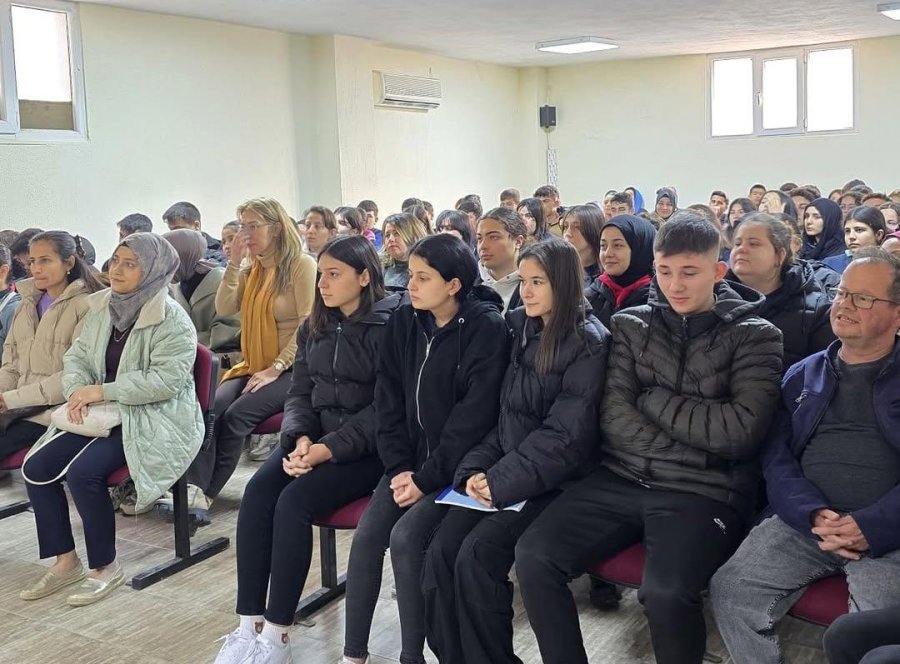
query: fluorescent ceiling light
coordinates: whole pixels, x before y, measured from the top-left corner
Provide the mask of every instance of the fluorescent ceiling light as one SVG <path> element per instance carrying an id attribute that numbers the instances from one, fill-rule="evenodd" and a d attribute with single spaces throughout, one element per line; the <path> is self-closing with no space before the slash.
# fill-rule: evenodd
<path id="1" fill-rule="evenodd" d="M 900 2 L 894 2 L 896 3 L 880 4 L 877 7 L 877 11 L 887 17 L 891 19 L 900 21 Z"/>
<path id="2" fill-rule="evenodd" d="M 577 54 L 618 48 L 618 46 L 598 37 L 578 37 L 536 43 L 536 49 L 540 51 L 567 54 Z"/>

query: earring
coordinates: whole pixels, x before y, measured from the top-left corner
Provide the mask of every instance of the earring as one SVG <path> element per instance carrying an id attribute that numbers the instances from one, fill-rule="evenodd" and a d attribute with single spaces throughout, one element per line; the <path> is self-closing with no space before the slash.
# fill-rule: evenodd
<path id="1" fill-rule="evenodd" d="M 66 276 L 70 276 L 71 272 L 71 270 L 68 270 L 66 274 L 68 275 Z"/>

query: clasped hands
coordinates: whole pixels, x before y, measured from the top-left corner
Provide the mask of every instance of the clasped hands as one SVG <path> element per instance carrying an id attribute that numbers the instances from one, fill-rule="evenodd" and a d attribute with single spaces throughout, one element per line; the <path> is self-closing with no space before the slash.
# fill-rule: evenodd
<path id="1" fill-rule="evenodd" d="M 493 507 L 491 493 L 485 473 L 481 472 L 473 475 L 469 478 L 466 484 L 466 494 L 484 506 L 489 508 Z"/>
<path id="2" fill-rule="evenodd" d="M 417 486 L 412 478 L 413 473 L 410 471 L 405 471 L 394 476 L 391 481 L 390 486 L 393 493 L 393 498 L 398 507 L 405 508 L 409 507 L 413 505 L 425 495 Z"/>
<path id="3" fill-rule="evenodd" d="M 82 387 L 75 390 L 70 397 L 67 403 L 67 408 L 66 412 L 68 421 L 74 424 L 82 424 L 90 405 L 104 401 L 103 389 L 102 385 L 91 385 Z"/>
<path id="4" fill-rule="evenodd" d="M 282 460 L 284 472 L 294 478 L 309 473 L 314 467 L 331 459 L 332 454 L 328 447 L 321 443 L 313 443 L 308 436 L 303 436 L 297 439 L 295 450 L 291 452 Z"/>
<path id="5" fill-rule="evenodd" d="M 814 512 L 812 532 L 820 538 L 818 545 L 820 550 L 833 553 L 849 560 L 860 560 L 862 552 L 869 550 L 869 544 L 854 518 L 850 515 L 843 516 L 829 509 L 821 509 Z"/>

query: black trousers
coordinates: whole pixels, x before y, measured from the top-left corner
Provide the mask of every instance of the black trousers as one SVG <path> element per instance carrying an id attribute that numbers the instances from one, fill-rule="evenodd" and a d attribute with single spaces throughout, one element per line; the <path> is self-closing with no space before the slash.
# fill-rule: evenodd
<path id="1" fill-rule="evenodd" d="M 283 410 L 287 393 L 291 384 L 291 371 L 286 371 L 276 380 L 253 393 L 240 394 L 250 377 L 235 378 L 222 383 L 217 389 L 215 403 L 215 427 L 213 439 L 207 450 L 202 448 L 188 470 L 188 482 L 201 488 L 207 497 L 216 498 L 234 472 L 239 461 L 244 439 L 261 423 L 269 417 Z"/>
<path id="2" fill-rule="evenodd" d="M 824 648 L 830 664 L 900 664 L 900 606 L 890 608 L 853 613 L 842 616 L 829 627 L 824 636 Z"/>
<path id="3" fill-rule="evenodd" d="M 558 494 L 554 492 L 528 501 L 521 512 L 505 511 L 490 513 L 452 507 L 444 518 L 427 551 L 423 573 L 423 592 L 426 603 L 426 635 L 430 649 L 437 655 L 441 664 L 487 664 L 522 663 L 513 652 L 513 587 L 508 576 L 514 560 L 515 545 L 520 536 Z"/>
<path id="4" fill-rule="evenodd" d="M 658 664 L 701 664 L 705 650 L 706 634 L 701 595 L 713 573 L 729 558 L 743 537 L 745 525 L 740 514 L 724 503 L 695 494 L 647 488 L 602 468 L 568 489 L 544 511 L 519 540 L 516 550 L 516 568 L 523 600 L 545 664 L 587 664 L 576 606 L 566 583 L 588 570 L 589 566 L 643 539 L 647 554 L 642 587 L 637 595 L 647 617 Z"/>
<path id="5" fill-rule="evenodd" d="M 286 475 L 282 466 L 285 451 L 278 447 L 246 485 L 237 521 L 236 549 L 238 581 L 237 610 L 238 615 L 264 615 L 269 622 L 280 625 L 290 625 L 308 575 L 313 547 L 312 521 L 316 518 L 325 515 L 354 500 L 371 494 L 384 472 L 380 461 L 375 454 L 343 464 L 324 462 L 307 474 L 296 478 Z"/>
<path id="6" fill-rule="evenodd" d="M 4 434 L 0 436 L 0 460 L 18 451 L 31 446 L 46 432 L 47 427 L 25 420 L 18 420 L 11 423 Z"/>

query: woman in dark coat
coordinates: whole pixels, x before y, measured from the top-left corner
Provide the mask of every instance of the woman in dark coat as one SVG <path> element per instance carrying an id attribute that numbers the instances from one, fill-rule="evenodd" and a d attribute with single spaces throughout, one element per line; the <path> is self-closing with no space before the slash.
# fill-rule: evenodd
<path id="1" fill-rule="evenodd" d="M 529 246 L 519 258 L 523 306 L 506 315 L 513 334 L 512 358 L 503 383 L 500 419 L 493 431 L 460 462 L 453 484 L 494 514 L 455 506 L 448 511 L 428 550 L 423 578 L 429 645 L 443 664 L 502 664 L 519 661 L 513 653 L 512 590 L 508 578 L 518 537 L 559 492 L 562 484 L 590 468 L 600 436 L 597 409 L 603 388 L 611 334 L 585 308 L 580 286 L 582 271 L 577 250 L 555 239 Z M 498 511 L 523 500 L 527 501 L 520 511 Z"/>
<path id="2" fill-rule="evenodd" d="M 613 314 L 622 309 L 646 304 L 652 275 L 653 247 L 656 231 L 651 222 L 633 215 L 618 215 L 605 223 L 601 231 L 600 261 L 604 272 L 584 290 L 584 295 L 590 303 L 594 314 L 603 325 L 608 327 Z"/>
<path id="3" fill-rule="evenodd" d="M 371 242 L 359 235 L 337 237 L 326 243 L 318 255 L 318 284 L 311 314 L 298 331 L 297 349 L 282 429 L 282 443 L 247 484 L 239 512 L 237 530 L 238 615 L 241 624 L 226 637 L 216 662 L 240 661 L 239 652 L 249 659 L 255 652 L 272 654 L 278 648 L 289 647 L 287 636 L 309 570 L 313 547 L 312 520 L 371 493 L 384 471 L 375 450 L 375 414 L 373 405 L 377 359 L 387 322 L 400 303 L 400 294 L 385 296 L 379 259 Z"/>

